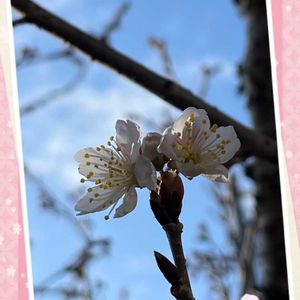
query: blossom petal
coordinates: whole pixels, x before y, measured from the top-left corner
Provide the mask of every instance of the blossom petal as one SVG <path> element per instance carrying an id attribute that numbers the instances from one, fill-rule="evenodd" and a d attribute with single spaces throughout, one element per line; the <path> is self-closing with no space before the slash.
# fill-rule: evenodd
<path id="1" fill-rule="evenodd" d="M 176 164 L 179 171 L 185 176 L 189 178 L 191 178 L 200 175 L 204 170 L 204 169 L 200 164 L 196 164 L 192 162 L 189 162 L 183 163 L 179 161 L 176 161 Z"/>
<path id="2" fill-rule="evenodd" d="M 240 147 L 240 142 L 232 125 L 225 127 L 219 127 L 215 132 L 211 132 L 207 140 L 201 145 L 199 145 L 198 152 L 202 152 L 202 156 L 207 160 L 209 160 L 210 155 L 206 152 L 211 151 L 211 153 L 218 153 L 217 155 L 218 157 L 217 164 L 222 164 L 228 161 L 233 157 Z M 228 141 L 224 145 L 224 151 L 220 151 L 217 147 L 221 144 L 222 141 Z M 207 165 L 211 165 L 211 163 L 207 163 Z M 212 160 L 211 158 L 211 162 L 213 162 Z"/>
<path id="3" fill-rule="evenodd" d="M 135 163 L 134 168 L 134 172 L 137 182 L 140 187 L 146 187 L 151 190 L 155 190 L 156 188 L 156 172 L 155 168 L 149 159 L 142 155 L 139 155 Z"/>
<path id="4" fill-rule="evenodd" d="M 87 160 L 87 156 L 89 156 L 89 160 L 92 162 L 93 160 L 93 162 L 98 160 L 97 155 L 98 157 L 99 153 L 95 148 L 89 147 L 87 148 L 85 148 L 77 152 L 74 156 L 75 161 L 79 162 L 80 163 L 85 163 Z"/>
<path id="5" fill-rule="evenodd" d="M 225 163 L 231 159 L 233 158 L 233 157 L 239 149 L 241 145 L 239 138 L 234 140 L 229 143 L 231 144 L 225 145 L 225 149 L 226 153 L 222 155 L 221 153 L 220 157 L 220 163 Z"/>
<path id="6" fill-rule="evenodd" d="M 161 141 L 157 149 L 159 153 L 163 153 L 166 156 L 171 159 L 177 160 L 178 158 L 178 157 L 174 148 L 173 145 L 176 144 L 177 136 L 171 133 L 165 133 L 167 134 L 163 134 Z"/>
<path id="7" fill-rule="evenodd" d="M 196 164 L 192 162 L 183 163 L 179 162 L 176 162 L 179 171 L 185 176 L 189 178 L 192 178 L 197 176 L 200 175 L 215 181 L 220 182 L 227 182 L 228 180 L 228 169 L 222 165 L 215 166 L 213 167 L 205 168 L 199 164 Z"/>
<path id="8" fill-rule="evenodd" d="M 89 180 L 94 181 L 98 179 L 101 179 L 105 177 L 107 172 L 106 169 L 105 164 L 106 164 L 111 161 L 111 157 L 112 157 L 107 150 L 102 149 L 98 147 L 97 148 L 93 148 L 89 147 L 90 148 L 85 148 L 79 151 L 75 154 L 74 158 L 78 163 L 79 161 L 79 173 L 84 176 L 87 177 L 89 176 Z M 92 177 L 88 175 L 93 174 Z M 98 148 L 99 150 L 96 149 Z"/>
<path id="9" fill-rule="evenodd" d="M 246 294 L 242 296 L 241 300 L 259 300 L 259 299 L 256 295 Z"/>
<path id="10" fill-rule="evenodd" d="M 185 123 L 191 114 L 194 114 L 194 117 L 197 118 L 206 119 L 207 121 L 206 126 L 208 125 L 209 127 L 209 120 L 207 116 L 207 112 L 206 111 L 202 109 L 198 109 L 193 107 L 188 107 L 190 108 L 186 108 L 178 119 L 174 122 L 173 129 L 174 132 L 178 132 L 182 133 L 185 126 Z"/>
<path id="11" fill-rule="evenodd" d="M 128 154 L 133 162 L 134 162 L 138 155 L 141 143 L 140 138 L 141 135 L 140 128 L 136 123 L 129 120 L 126 121 L 122 120 L 118 120 L 116 123 L 116 140 L 118 144 L 119 145 L 124 149 L 125 149 Z"/>
<path id="12" fill-rule="evenodd" d="M 99 211 L 102 211 L 106 209 L 110 206 L 114 204 L 124 193 L 124 190 L 121 189 L 117 190 L 104 190 L 98 187 L 95 187 L 92 192 L 87 193 L 76 203 L 75 207 L 75 211 L 79 211 L 79 215 L 82 215 Z"/>
<path id="13" fill-rule="evenodd" d="M 151 132 L 147 134 L 143 139 L 141 147 L 142 154 L 151 160 L 156 159 L 154 158 L 160 155 L 157 150 L 157 148 L 160 143 L 160 142 L 162 135 L 158 133 L 154 132 Z"/>
<path id="14" fill-rule="evenodd" d="M 137 193 L 134 187 L 132 185 L 126 193 L 123 199 L 123 203 L 116 209 L 114 216 L 114 218 L 117 218 L 122 217 L 129 213 L 136 207 L 137 203 Z"/>
<path id="15" fill-rule="evenodd" d="M 203 176 L 209 179 L 213 180 L 217 182 L 221 182 L 226 183 L 228 182 L 228 169 L 222 165 L 219 165 L 219 166 L 208 168 L 202 173 L 201 172 L 201 176 Z"/>

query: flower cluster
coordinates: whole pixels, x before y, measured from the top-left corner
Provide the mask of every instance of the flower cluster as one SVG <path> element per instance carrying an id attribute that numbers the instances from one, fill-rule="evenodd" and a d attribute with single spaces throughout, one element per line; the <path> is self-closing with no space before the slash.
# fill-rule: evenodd
<path id="1" fill-rule="evenodd" d="M 241 145 L 232 126 L 219 127 L 215 124 L 210 125 L 210 121 L 205 110 L 190 107 L 186 109 L 176 121 L 160 135 L 159 133 L 148 133 L 142 140 L 140 128 L 137 124 L 131 121 L 118 120 L 116 124 L 116 137 L 111 137 L 106 145 L 93 148 L 86 148 L 76 153 L 75 159 L 79 164 L 79 173 L 83 175 L 81 182 L 92 182 L 92 186 L 88 188 L 87 194 L 76 204 L 75 209 L 80 215 L 104 210 L 111 206 L 111 210 L 105 218 L 107 219 L 123 196 L 123 202 L 115 209 L 114 218 L 121 217 L 129 213 L 136 207 L 137 201 L 136 187 L 141 188 L 146 187 L 150 190 L 155 191 L 157 187 L 156 171 L 162 171 L 165 165 L 191 179 L 196 176 L 201 175 L 216 181 L 226 182 L 228 177 L 228 171 L 223 164 L 232 158 Z"/>

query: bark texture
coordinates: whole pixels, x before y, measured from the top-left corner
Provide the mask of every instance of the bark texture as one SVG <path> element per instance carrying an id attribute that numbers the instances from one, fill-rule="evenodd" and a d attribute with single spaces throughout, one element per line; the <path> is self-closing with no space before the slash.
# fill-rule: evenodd
<path id="1" fill-rule="evenodd" d="M 261 238 L 256 248 L 260 253 L 262 262 L 258 270 L 254 270 L 254 274 L 258 275 L 256 271 L 263 272 L 262 280 L 258 280 L 256 275 L 255 287 L 264 294 L 266 300 L 274 300 L 278 299 L 282 300 L 289 299 L 288 292 L 286 264 L 281 201 L 279 175 L 278 166 L 261 159 L 257 158 L 249 173 L 256 182 L 257 189 L 258 229 Z M 237 3 L 246 19 L 247 23 L 248 44 L 246 54 L 244 60 L 241 65 L 240 72 L 242 80 L 242 91 L 247 95 L 249 108 L 251 112 L 255 128 L 260 133 L 276 139 L 276 135 L 271 70 L 268 31 L 265 0 L 238 0 Z"/>

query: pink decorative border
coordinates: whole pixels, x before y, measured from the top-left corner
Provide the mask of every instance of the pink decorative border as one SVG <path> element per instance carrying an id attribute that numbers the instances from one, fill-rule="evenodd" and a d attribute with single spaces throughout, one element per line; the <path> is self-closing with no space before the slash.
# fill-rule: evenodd
<path id="1" fill-rule="evenodd" d="M 0 187 L 0 218 L 6 222 L 0 222 L 0 288 L 1 292 L 0 299 L 6 300 L 15 299 L 27 300 L 29 297 L 27 286 L 27 280 L 26 261 L 22 209 L 20 187 L 18 159 L 16 149 L 16 145 L 12 125 L 11 115 L 9 109 L 5 83 L 4 72 L 0 63 L 0 176 L 1 180 Z"/>
<path id="2" fill-rule="evenodd" d="M 2 66 L 0 56 L 0 179 L 0 218 L 6 222 L 0 222 L 0 300 L 29 300 L 29 295 L 27 285 L 26 257 L 24 236 L 20 185 L 19 166 L 11 116 L 9 109 Z M 300 148 L 300 55 L 300 0 L 277 0 L 272 2 L 272 13 L 277 71 L 277 77 L 279 97 L 280 121 L 291 190 L 298 233 L 300 239 L 300 152 L 296 150 Z"/>
<path id="3" fill-rule="evenodd" d="M 298 239 L 300 239 L 300 151 L 300 96 L 300 6 L 300 1 L 296 0 L 277 0 L 272 2 L 273 24 L 275 47 L 275 53 L 277 69 L 277 76 L 279 100 L 280 122 L 282 137 L 285 153 L 286 161 L 294 211 L 296 220 Z"/>

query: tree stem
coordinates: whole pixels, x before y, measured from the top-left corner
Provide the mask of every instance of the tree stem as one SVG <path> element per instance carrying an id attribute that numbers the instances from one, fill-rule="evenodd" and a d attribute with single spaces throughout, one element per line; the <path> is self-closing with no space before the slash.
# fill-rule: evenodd
<path id="1" fill-rule="evenodd" d="M 178 290 L 174 288 L 171 290 L 174 297 L 179 300 L 195 300 L 193 295 L 189 277 L 186 265 L 186 261 L 182 244 L 182 240 L 181 238 L 183 230 L 183 223 L 170 223 L 163 226 L 163 228 L 166 232 L 171 250 L 173 256 L 174 262 L 177 268 L 181 281 L 181 286 Z"/>

